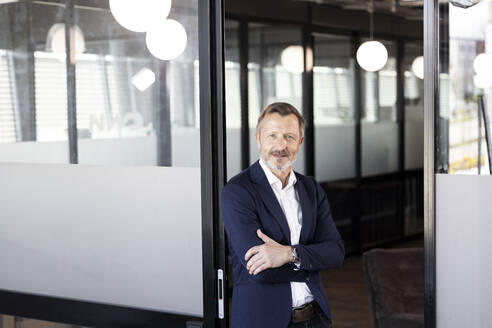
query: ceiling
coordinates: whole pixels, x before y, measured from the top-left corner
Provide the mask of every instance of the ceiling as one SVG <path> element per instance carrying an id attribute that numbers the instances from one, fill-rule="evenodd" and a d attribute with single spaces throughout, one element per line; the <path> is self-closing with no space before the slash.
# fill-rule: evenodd
<path id="1" fill-rule="evenodd" d="M 324 5 L 337 6 L 349 10 L 357 10 L 370 11 L 372 2 L 374 5 L 374 12 L 391 14 L 403 17 L 410 20 L 423 20 L 423 0 L 374 0 L 373 2 L 368 0 L 291 0 L 298 2 L 306 2 Z"/>

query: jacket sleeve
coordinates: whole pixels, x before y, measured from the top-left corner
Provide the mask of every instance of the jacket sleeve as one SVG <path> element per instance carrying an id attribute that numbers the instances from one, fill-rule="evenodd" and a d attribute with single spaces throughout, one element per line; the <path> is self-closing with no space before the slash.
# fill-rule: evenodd
<path id="1" fill-rule="evenodd" d="M 345 253 L 344 243 L 339 233 L 333 220 L 326 194 L 322 188 L 317 182 L 313 181 L 316 187 L 317 199 L 317 225 L 315 229 L 314 237 L 310 243 L 303 245 L 299 244 L 294 246 L 296 249 L 301 262 L 300 270 L 317 271 L 332 268 L 337 268 L 342 265 Z"/>
<path id="2" fill-rule="evenodd" d="M 262 229 L 252 195 L 241 185 L 233 183 L 229 183 L 224 188 L 221 195 L 222 201 L 222 213 L 224 224 L 229 241 L 229 243 L 245 271 L 247 263 L 244 256 L 248 250 L 252 247 L 263 244 L 263 241 L 257 237 L 257 229 Z M 311 281 L 316 278 L 314 273 L 300 270 L 296 272 L 291 264 L 286 264 L 280 267 L 268 269 L 263 271 L 256 275 L 250 275 L 250 278 L 262 283 L 301 282 Z"/>

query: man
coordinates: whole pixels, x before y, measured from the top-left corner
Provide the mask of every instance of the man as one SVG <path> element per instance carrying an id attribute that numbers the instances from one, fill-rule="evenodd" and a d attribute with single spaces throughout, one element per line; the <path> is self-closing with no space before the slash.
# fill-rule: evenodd
<path id="1" fill-rule="evenodd" d="M 321 186 L 312 178 L 294 172 L 292 168 L 304 138 L 304 119 L 292 105 L 285 103 L 274 103 L 264 108 L 259 117 L 256 130 L 256 138 L 260 153 L 260 159 L 244 171 L 232 178 L 224 188 L 222 194 L 222 212 L 233 263 L 234 287 L 232 301 L 232 327 L 262 328 L 313 327 L 331 327 L 331 313 L 318 271 L 341 266 L 344 256 L 344 246 L 332 218 L 327 198 Z"/>

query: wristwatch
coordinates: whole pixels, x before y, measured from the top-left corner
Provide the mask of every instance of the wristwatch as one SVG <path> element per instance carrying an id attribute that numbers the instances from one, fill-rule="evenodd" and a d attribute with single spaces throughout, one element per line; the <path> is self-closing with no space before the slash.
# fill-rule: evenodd
<path id="1" fill-rule="evenodd" d="M 299 256 L 298 256 L 296 248 L 292 247 L 291 246 L 292 252 L 292 256 L 293 260 L 290 262 L 295 266 L 294 270 L 299 270 L 300 268 L 301 262 Z"/>

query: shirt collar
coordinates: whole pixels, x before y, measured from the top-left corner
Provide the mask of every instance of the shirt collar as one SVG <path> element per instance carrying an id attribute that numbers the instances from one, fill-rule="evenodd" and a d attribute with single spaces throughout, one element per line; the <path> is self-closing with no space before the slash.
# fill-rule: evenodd
<path id="1" fill-rule="evenodd" d="M 280 180 L 269 168 L 260 157 L 259 161 L 260 165 L 262 168 L 265 174 L 270 185 L 272 185 L 276 183 L 279 183 L 281 187 L 282 186 L 282 182 Z M 285 188 L 292 186 L 296 183 L 297 179 L 294 172 L 292 168 L 291 169 L 291 173 L 290 171 L 288 182 L 286 187 Z"/>

